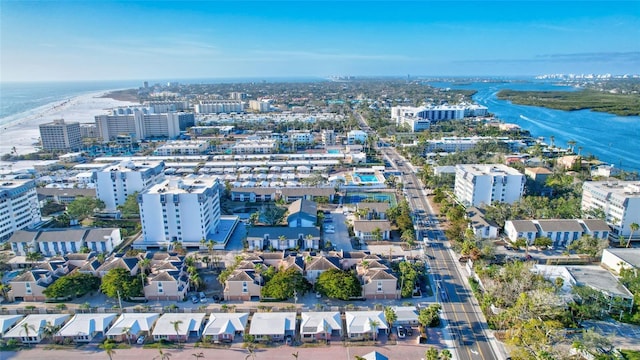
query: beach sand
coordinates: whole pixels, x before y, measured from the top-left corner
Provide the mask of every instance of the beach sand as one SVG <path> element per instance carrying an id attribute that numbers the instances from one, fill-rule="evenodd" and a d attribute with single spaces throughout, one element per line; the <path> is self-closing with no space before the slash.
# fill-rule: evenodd
<path id="1" fill-rule="evenodd" d="M 139 103 L 134 102 L 115 100 L 109 97 L 109 91 L 102 91 L 78 96 L 70 99 L 53 103 L 47 105 L 16 116 L 16 120 L 10 122 L 2 126 L 0 130 L 0 155 L 11 153 L 13 147 L 16 148 L 17 154 L 22 155 L 38 151 L 33 143 L 37 143 L 40 136 L 39 131 L 39 125 L 45 123 L 51 122 L 55 119 L 63 119 L 67 122 L 94 123 L 94 115 L 106 114 L 108 109 L 121 106 L 135 105 Z"/>

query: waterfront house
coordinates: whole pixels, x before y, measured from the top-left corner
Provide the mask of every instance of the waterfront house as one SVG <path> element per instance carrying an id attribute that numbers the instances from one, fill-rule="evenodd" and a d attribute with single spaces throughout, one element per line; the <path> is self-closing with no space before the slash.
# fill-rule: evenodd
<path id="1" fill-rule="evenodd" d="M 290 312 L 262 313 L 258 312 L 253 314 L 250 325 L 249 334 L 254 336 L 256 341 L 266 342 L 273 341 L 284 341 L 287 337 L 291 338 L 295 335 L 296 327 L 296 312 Z"/>
<path id="2" fill-rule="evenodd" d="M 162 340 L 186 342 L 190 338 L 194 338 L 199 339 L 202 334 L 204 323 L 205 313 L 165 313 L 157 320 L 153 328 L 152 334 L 154 341 L 158 341 Z"/>
<path id="3" fill-rule="evenodd" d="M 342 337 L 342 320 L 339 312 L 303 312 L 301 315 L 300 334 L 302 342 L 311 342 L 319 340 L 328 340 L 332 337 Z"/>
<path id="4" fill-rule="evenodd" d="M 27 316 L 5 334 L 3 336 L 4 339 L 18 339 L 24 344 L 35 344 L 40 343 L 44 336 L 44 330 L 46 326 L 62 326 L 69 317 L 71 315 L 65 314 L 32 314 Z M 28 333 L 24 328 L 29 328 Z"/>
<path id="5" fill-rule="evenodd" d="M 154 325 L 160 315 L 157 313 L 124 313 L 118 317 L 118 318 L 111 328 L 107 332 L 107 337 L 112 340 L 120 342 L 127 341 L 135 341 L 140 335 L 150 335 Z"/>
<path id="6" fill-rule="evenodd" d="M 104 336 L 107 330 L 115 320 L 118 315 L 114 313 L 108 314 L 92 313 L 83 314 L 77 314 L 55 334 L 55 338 L 61 340 L 71 339 L 78 344 L 79 342 L 86 343 L 91 342 L 96 336 L 100 335 Z"/>
<path id="7" fill-rule="evenodd" d="M 388 330 L 388 325 L 382 311 L 347 311 L 345 314 L 345 320 L 347 337 L 352 340 L 376 339 L 380 330 Z"/>
<path id="8" fill-rule="evenodd" d="M 207 339 L 209 339 L 214 342 L 233 342 L 237 336 L 243 338 L 249 315 L 248 313 L 210 313 L 209 320 L 205 326 L 202 335 Z"/>

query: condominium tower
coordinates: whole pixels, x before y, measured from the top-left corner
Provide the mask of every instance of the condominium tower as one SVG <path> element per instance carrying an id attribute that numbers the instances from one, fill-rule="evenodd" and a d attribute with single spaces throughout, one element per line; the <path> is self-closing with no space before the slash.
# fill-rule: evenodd
<path id="1" fill-rule="evenodd" d="M 57 119 L 50 123 L 41 124 L 39 127 L 43 150 L 63 150 L 67 151 L 72 150 L 77 150 L 82 147 L 82 143 L 80 129 L 80 124 L 77 122 L 67 123 L 62 119 Z"/>
<path id="2" fill-rule="evenodd" d="M 104 202 L 106 206 L 106 210 L 116 210 L 118 206 L 124 204 L 128 196 L 136 192 L 140 192 L 164 180 L 164 163 L 160 161 L 125 161 L 108 167 L 96 173 L 96 187 L 97 197 Z"/>
<path id="3" fill-rule="evenodd" d="M 39 208 L 35 182 L 32 180 L 3 180 L 0 184 L 0 241 L 8 239 L 14 231 L 28 228 L 32 228 L 41 221 L 41 214 Z"/>
<path id="4" fill-rule="evenodd" d="M 628 237 L 631 233 L 631 223 L 640 224 L 640 181 L 585 181 L 582 186 L 583 190 L 581 207 L 584 214 L 597 210 L 604 212 L 605 220 L 612 228 L 612 233 L 619 236 Z M 640 237 L 640 232 L 636 230 L 634 238 Z"/>
<path id="5" fill-rule="evenodd" d="M 457 199 L 466 206 L 478 206 L 482 204 L 490 205 L 495 202 L 502 202 L 511 204 L 521 198 L 524 188 L 525 180 L 525 176 L 515 169 L 502 164 L 472 164 L 468 165 L 456 165 L 456 171 L 454 193 Z"/>

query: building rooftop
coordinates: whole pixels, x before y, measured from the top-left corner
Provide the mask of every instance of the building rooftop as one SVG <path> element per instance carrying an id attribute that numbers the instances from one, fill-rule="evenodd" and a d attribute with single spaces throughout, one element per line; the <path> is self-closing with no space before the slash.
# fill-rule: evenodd
<path id="1" fill-rule="evenodd" d="M 603 251 L 607 251 L 636 268 L 640 270 L 640 248 L 608 248 Z"/>
<path id="2" fill-rule="evenodd" d="M 211 313 L 208 321 L 202 333 L 203 336 L 210 335 L 229 334 L 233 334 L 238 331 L 244 332 L 248 319 L 249 313 Z"/>
<path id="3" fill-rule="evenodd" d="M 342 330 L 342 320 L 339 312 L 303 312 L 301 315 L 301 321 L 300 330 L 301 334 L 331 333 L 334 330 Z"/>
<path id="4" fill-rule="evenodd" d="M 194 332 L 199 331 L 206 315 L 205 313 L 165 313 L 157 320 L 153 328 L 152 335 L 174 335 L 189 336 L 190 332 Z M 174 324 L 178 325 L 178 332 L 176 329 Z"/>
<path id="5" fill-rule="evenodd" d="M 518 232 L 538 232 L 538 230 L 533 221 L 529 220 L 510 220 L 513 225 L 515 230 Z"/>
<path id="6" fill-rule="evenodd" d="M 216 179 L 209 177 L 199 177 L 195 178 L 174 178 L 166 180 L 153 186 L 145 193 L 148 194 L 184 194 L 188 193 L 195 194 L 201 194 L 214 187 L 217 183 Z"/>
<path id="7" fill-rule="evenodd" d="M 386 330 L 388 327 L 386 320 L 382 311 L 347 311 L 345 314 L 345 321 L 348 334 L 354 333 L 358 334 L 365 333 L 369 333 L 373 331 L 372 324 L 374 321 L 378 323 L 377 330 Z"/>
<path id="8" fill-rule="evenodd" d="M 599 267 L 591 266 L 582 266 L 578 267 L 567 267 L 567 269 L 578 285 L 588 286 L 612 296 L 625 298 L 629 299 L 633 299 L 633 294 L 625 287 L 608 271 Z"/>
<path id="9" fill-rule="evenodd" d="M 475 176 L 500 175 L 522 175 L 519 171 L 514 168 L 508 166 L 503 164 L 458 164 L 456 168 L 471 174 Z"/>
<path id="10" fill-rule="evenodd" d="M 251 322 L 249 334 L 254 335 L 283 335 L 287 332 L 295 332 L 296 326 L 296 312 L 268 313 L 260 313 L 258 312 L 253 315 Z"/>
<path id="11" fill-rule="evenodd" d="M 559 219 L 541 219 L 537 221 L 541 229 L 545 232 L 556 232 L 563 231 L 580 232 L 585 231 L 577 220 L 569 219 L 565 220 Z"/>
<path id="12" fill-rule="evenodd" d="M 59 330 L 58 335 L 65 337 L 72 337 L 82 335 L 91 335 L 97 331 L 102 331 L 116 318 L 117 314 L 113 313 L 109 314 L 92 313 L 90 314 L 77 314 L 63 327 Z"/>

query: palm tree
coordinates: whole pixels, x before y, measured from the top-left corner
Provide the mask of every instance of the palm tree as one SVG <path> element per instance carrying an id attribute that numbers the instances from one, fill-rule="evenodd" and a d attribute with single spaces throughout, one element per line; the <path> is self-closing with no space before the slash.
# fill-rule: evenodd
<path id="1" fill-rule="evenodd" d="M 394 309 L 390 306 L 386 306 L 384 309 L 384 314 L 386 321 L 387 321 L 389 330 L 392 328 L 394 323 L 397 319 L 397 315 Z"/>
<path id="2" fill-rule="evenodd" d="M 40 330 L 42 334 L 44 339 L 51 339 L 56 334 L 59 329 L 59 327 L 55 325 L 48 321 L 43 325 Z"/>
<path id="3" fill-rule="evenodd" d="M 378 329 L 380 325 L 380 322 L 377 320 L 373 319 L 369 321 L 369 324 L 372 330 L 373 340 L 375 342 L 377 338 Z"/>
<path id="4" fill-rule="evenodd" d="M 189 283 L 193 290 L 194 289 L 196 291 L 199 289 L 202 284 L 202 279 L 197 272 L 195 273 L 193 273 L 189 274 Z"/>
<path id="5" fill-rule="evenodd" d="M 447 349 L 443 349 L 440 353 L 442 360 L 451 360 L 453 356 L 451 352 Z"/>
<path id="6" fill-rule="evenodd" d="M 108 340 L 102 344 L 98 346 L 103 349 L 108 356 L 110 360 L 112 360 L 115 353 L 114 347 L 115 349 L 115 344 L 112 342 Z"/>
<path id="7" fill-rule="evenodd" d="M 245 358 L 245 360 L 247 360 L 250 358 L 254 360 L 255 360 L 256 356 L 255 349 L 255 344 L 251 343 L 249 343 L 246 348 L 248 353 L 248 354 Z"/>
<path id="8" fill-rule="evenodd" d="M 146 273 L 147 268 L 151 265 L 151 259 L 145 258 L 138 261 L 138 265 L 140 272 L 141 283 L 143 288 L 144 288 L 145 281 L 144 283 L 144 277 Z"/>
<path id="9" fill-rule="evenodd" d="M 282 251 L 284 249 L 286 242 L 287 239 L 285 235 L 281 235 L 278 237 L 279 243 L 279 247 Z"/>
<path id="10" fill-rule="evenodd" d="M 297 360 L 299 355 L 299 352 L 294 352 L 296 353 L 292 353 L 292 356 Z"/>
<path id="11" fill-rule="evenodd" d="M 178 343 L 178 347 L 180 347 L 180 324 L 184 323 L 183 322 L 182 320 L 178 320 L 174 321 L 170 321 L 173 326 L 176 333 Z"/>
<path id="12" fill-rule="evenodd" d="M 205 248 L 207 245 L 207 240 L 203 237 L 200 241 L 200 246 L 201 248 Z"/>
<path id="13" fill-rule="evenodd" d="M 131 345 L 131 335 L 130 333 L 131 327 L 123 327 L 121 331 L 121 334 L 125 336 L 127 340 L 129 345 Z"/>
<path id="14" fill-rule="evenodd" d="M 30 331 L 36 332 L 35 326 L 31 324 L 30 324 L 26 321 L 21 325 L 22 329 L 20 333 L 24 332 L 25 334 L 25 338 L 27 338 L 27 343 L 30 348 L 31 344 L 31 343 L 29 339 L 30 335 Z"/>
<path id="15" fill-rule="evenodd" d="M 196 353 L 190 354 L 196 359 L 200 359 L 205 357 L 203 353 L 204 352 L 199 352 L 201 353 Z"/>
<path id="16" fill-rule="evenodd" d="M 640 227 L 640 225 L 636 223 L 631 223 L 630 226 L 631 231 L 628 239 L 626 247 L 629 248 L 632 237 L 635 231 L 637 231 Z"/>
<path id="17" fill-rule="evenodd" d="M 383 236 L 382 231 L 380 228 L 376 227 L 371 233 L 375 240 L 378 242 L 383 239 Z"/>

